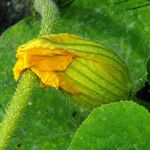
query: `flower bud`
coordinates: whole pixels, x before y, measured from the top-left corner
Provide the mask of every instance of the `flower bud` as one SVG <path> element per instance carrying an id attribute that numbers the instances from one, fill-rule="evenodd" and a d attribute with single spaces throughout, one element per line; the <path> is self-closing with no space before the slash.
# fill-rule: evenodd
<path id="1" fill-rule="evenodd" d="M 18 60 L 14 68 L 14 73 L 16 81 L 21 74 L 24 69 L 30 69 L 40 78 L 43 85 L 56 88 L 60 88 L 69 93 L 74 97 L 74 99 L 83 105 L 93 107 L 99 106 L 99 105 L 110 102 L 128 98 L 130 94 L 130 82 L 128 70 L 126 66 L 122 60 L 109 48 L 103 45 L 87 40 L 81 38 L 77 36 L 70 34 L 57 34 L 55 35 L 43 36 L 32 40 L 26 44 L 22 45 L 18 48 L 17 53 Z"/>

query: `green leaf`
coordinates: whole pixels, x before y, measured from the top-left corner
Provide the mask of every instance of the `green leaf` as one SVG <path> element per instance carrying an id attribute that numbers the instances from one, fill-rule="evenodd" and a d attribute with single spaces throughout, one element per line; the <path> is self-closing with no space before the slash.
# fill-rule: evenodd
<path id="1" fill-rule="evenodd" d="M 148 150 L 150 147 L 149 136 L 150 138 L 150 114 L 144 107 L 140 106 L 133 102 L 129 102 L 125 101 L 127 102 L 121 102 L 103 105 L 103 106 L 95 109 L 82 124 L 74 136 L 70 146 L 69 146 L 68 150 L 93 150 L 118 149 L 124 150 L 133 149 L 141 149 Z"/>
<path id="2" fill-rule="evenodd" d="M 41 149 L 46 150 L 50 149 L 53 150 L 62 149 L 66 149 L 70 143 L 72 137 L 86 115 L 81 112 L 78 107 L 71 104 L 67 101 L 60 91 L 48 88 L 39 88 L 35 89 L 35 90 L 29 103 L 26 110 L 24 112 L 17 129 L 16 129 L 15 133 L 8 146 L 8 149 L 13 150 L 18 148 L 22 150 L 34 149 L 41 150 Z M 1 50 L 0 57 L 0 92 L 0 122 L 4 114 L 7 109 L 7 105 L 8 105 L 14 92 L 16 87 L 16 83 L 13 78 L 14 78 L 13 74 L 12 69 L 16 61 L 15 56 L 17 47 L 21 44 L 25 43 L 33 38 L 38 36 L 38 32 L 40 27 L 40 22 L 36 18 L 32 17 L 22 21 L 13 27 L 8 30 L 1 36 L 0 41 L 0 52 Z"/>
<path id="3" fill-rule="evenodd" d="M 133 1 L 125 0 L 100 0 L 102 1 L 96 0 L 76 0 L 72 7 L 68 11 L 68 13 L 63 20 L 60 27 L 56 32 L 67 32 L 77 34 L 83 37 L 94 40 L 98 42 L 103 43 L 107 45 L 116 51 L 123 59 L 126 63 L 129 69 L 132 82 L 133 82 L 133 87 L 132 92 L 133 94 L 137 91 L 142 87 L 143 87 L 147 79 L 147 75 L 146 64 L 147 59 L 150 54 L 150 21 L 149 17 L 150 11 L 150 3 L 146 1 L 142 0 L 131 0 Z"/>

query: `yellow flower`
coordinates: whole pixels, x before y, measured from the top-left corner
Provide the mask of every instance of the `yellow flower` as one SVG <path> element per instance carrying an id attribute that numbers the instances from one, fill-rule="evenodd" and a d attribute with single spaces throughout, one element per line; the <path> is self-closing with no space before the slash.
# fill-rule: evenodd
<path id="1" fill-rule="evenodd" d="M 17 56 L 18 60 L 13 70 L 16 81 L 25 69 L 30 69 L 39 77 L 41 81 L 44 86 L 48 86 L 56 88 L 60 88 L 72 94 L 73 96 L 78 97 L 77 100 L 84 105 L 91 106 L 95 107 L 104 103 L 115 101 L 122 99 L 128 98 L 130 93 L 130 81 L 127 67 L 124 63 L 112 50 L 105 46 L 88 40 L 83 39 L 75 35 L 69 34 L 57 34 L 55 35 L 43 36 L 32 40 L 25 44 L 20 46 L 17 51 Z"/>

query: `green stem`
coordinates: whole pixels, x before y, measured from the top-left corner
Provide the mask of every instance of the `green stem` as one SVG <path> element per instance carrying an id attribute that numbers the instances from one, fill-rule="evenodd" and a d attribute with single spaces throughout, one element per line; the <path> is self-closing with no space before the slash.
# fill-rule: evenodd
<path id="1" fill-rule="evenodd" d="M 9 106 L 8 107 L 7 111 L 1 124 L 0 125 L 0 150 L 6 149 L 5 148 L 16 127 L 16 125 L 20 117 L 21 112 L 22 112 L 27 105 L 29 101 L 29 98 L 37 82 L 37 78 L 36 75 L 29 70 L 23 73 L 22 77 L 19 82 L 18 86 L 15 93 L 14 94 L 13 98 Z"/>
<path id="2" fill-rule="evenodd" d="M 6 147 L 6 146 L 14 132 L 14 131 L 17 126 L 18 121 L 21 116 L 21 114 L 27 105 L 29 101 L 30 96 L 38 80 L 36 75 L 30 71 L 29 70 L 24 72 L 19 82 L 18 86 L 11 102 L 6 113 L 2 122 L 0 125 L 0 150 L 4 150 Z M 52 32 L 53 31 L 58 19 L 58 10 L 55 4 L 50 0 L 35 0 L 35 6 L 37 11 L 41 14 L 42 18 L 41 28 L 40 35 L 51 34 Z"/>
<path id="3" fill-rule="evenodd" d="M 40 14 L 42 18 L 41 25 L 40 36 L 45 35 L 52 34 L 54 31 L 57 25 L 59 17 L 59 11 L 55 3 L 51 0 L 35 0 L 34 6 L 35 8 Z"/>

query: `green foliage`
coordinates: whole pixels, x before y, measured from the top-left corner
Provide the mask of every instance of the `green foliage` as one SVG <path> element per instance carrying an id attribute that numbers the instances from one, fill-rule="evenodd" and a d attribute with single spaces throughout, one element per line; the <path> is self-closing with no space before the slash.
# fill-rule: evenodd
<path id="1" fill-rule="evenodd" d="M 150 138 L 150 114 L 146 109 L 141 106 L 140 106 L 135 103 L 125 101 L 127 102 L 121 102 L 110 104 L 103 105 L 103 106 L 95 109 L 82 124 L 74 136 L 70 146 L 69 146 L 68 150 L 96 150 L 101 149 L 99 150 L 114 149 L 126 150 L 131 149 L 141 149 L 148 150 L 150 147 L 149 136 Z"/>
<path id="2" fill-rule="evenodd" d="M 126 1 L 112 0 L 76 0 L 65 16 L 62 16 L 60 24 L 56 31 L 58 33 L 62 33 L 66 32 L 80 35 L 81 36 L 104 44 L 115 50 L 118 54 L 126 63 L 129 69 L 133 86 L 133 94 L 142 87 L 147 79 L 147 72 L 146 63 L 147 59 L 150 55 L 150 22 L 149 18 L 150 10 L 149 2 L 141 0 Z M 60 91 L 52 89 L 44 89 L 39 87 L 32 96 L 28 106 L 20 122 L 17 130 L 10 142 L 8 146 L 8 150 L 14 150 L 18 148 L 23 150 L 30 149 L 45 150 L 66 149 L 70 143 L 75 132 L 85 117 L 87 112 L 81 112 L 79 108 L 69 103 L 68 98 L 63 95 Z M 37 36 L 40 28 L 40 23 L 39 18 L 31 17 L 33 18 L 26 19 L 8 30 L 1 36 L 0 41 L 0 92 L 0 122 L 2 119 L 6 109 L 17 84 L 13 79 L 12 69 L 16 61 L 15 59 L 16 49 L 18 46 L 28 41 Z M 123 129 L 135 134 L 135 138 L 139 136 L 139 141 L 147 141 L 147 137 L 141 128 L 143 123 L 143 129 L 146 127 L 146 121 L 142 120 L 142 114 L 146 114 L 145 110 L 139 106 L 135 106 L 135 104 L 129 105 L 123 110 L 128 110 L 127 117 L 133 121 L 130 130 L 126 126 L 126 120 L 123 120 Z M 109 139 L 103 138 L 106 142 L 106 144 L 111 144 L 120 137 L 113 136 Z M 125 115 L 122 108 L 124 103 L 121 103 L 121 108 L 115 104 L 103 106 L 102 109 L 109 106 L 113 106 L 117 108 Z M 111 134 L 113 130 L 120 132 L 119 130 L 116 130 L 112 123 L 111 127 L 106 134 Z M 132 142 L 134 142 L 133 135 L 131 138 L 131 134 L 122 133 Z M 119 122 L 122 118 L 118 119 L 120 113 L 116 111 L 116 115 L 114 119 Z M 135 108 L 135 114 L 134 112 L 135 120 L 131 117 L 129 113 L 133 114 Z M 121 144 L 127 142 L 122 140 L 115 142 Z M 134 130 L 138 125 L 141 132 L 141 134 L 137 128 Z M 111 111 L 108 116 L 113 114 L 114 111 Z M 141 113 L 141 116 L 137 111 L 138 109 Z M 141 117 L 139 121 L 135 118 Z M 94 137 L 95 142 L 99 141 Z M 147 119 L 147 124 L 149 124 L 149 119 Z M 97 129 L 97 134 L 99 134 L 99 130 Z M 95 111 L 99 111 L 98 107 Z M 148 126 L 146 130 L 150 130 Z M 76 135 L 77 137 L 78 131 Z"/>

